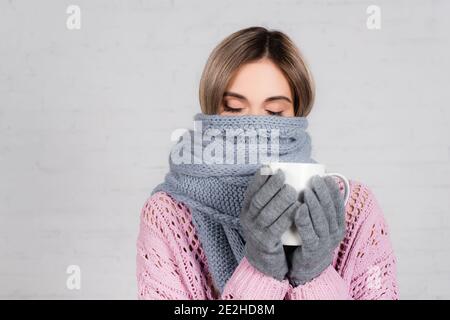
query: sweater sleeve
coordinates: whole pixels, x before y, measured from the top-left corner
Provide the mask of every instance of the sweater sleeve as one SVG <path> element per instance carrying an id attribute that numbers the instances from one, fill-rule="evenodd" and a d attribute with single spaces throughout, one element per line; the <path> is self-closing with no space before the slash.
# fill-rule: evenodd
<path id="1" fill-rule="evenodd" d="M 225 287 L 222 295 L 222 299 L 227 300 L 283 300 L 287 294 L 289 283 L 287 279 L 280 281 L 262 273 L 251 265 L 245 256 L 241 261 L 228 281 Z"/>
<path id="2" fill-rule="evenodd" d="M 352 298 L 349 295 L 348 285 L 335 269 L 331 264 L 320 276 L 301 286 L 293 287 L 289 284 L 289 290 L 287 295 L 289 300 L 348 300 Z"/>
<path id="3" fill-rule="evenodd" d="M 398 299 L 398 294 L 396 276 L 396 261 L 388 233 L 388 228 L 381 209 L 372 192 L 366 187 L 361 185 L 354 189 L 353 197 L 346 209 L 347 234 L 340 246 L 336 251 L 334 266 L 330 265 L 321 275 L 302 286 L 294 287 L 290 286 L 287 297 L 294 300 L 317 299 L 325 299 L 329 300 L 340 299 L 351 299 L 360 300 L 371 299 L 375 300 L 382 299 Z M 337 264 L 339 272 L 335 268 Z"/>
<path id="4" fill-rule="evenodd" d="M 362 300 L 398 300 L 398 290 L 396 268 L 396 259 L 390 238 L 390 232 L 382 211 L 377 200 L 371 190 L 365 187 L 368 201 L 367 206 L 367 214 L 363 216 L 364 220 L 360 225 L 356 234 L 353 248 L 349 253 L 347 258 L 348 272 L 343 275 L 348 279 L 350 286 L 350 293 L 353 299 Z"/>
<path id="5" fill-rule="evenodd" d="M 178 203 L 163 193 L 157 193 L 148 200 L 141 212 L 139 233 L 137 241 L 136 271 L 138 290 L 138 299 L 198 300 L 219 299 L 227 300 L 234 299 L 284 299 L 289 285 L 288 280 L 279 281 L 261 273 L 250 264 L 245 257 L 240 262 L 224 288 L 221 296 L 213 284 L 208 269 L 207 262 L 190 217 L 187 207 Z"/>
<path id="6" fill-rule="evenodd" d="M 209 279 L 203 276 L 201 270 L 205 267 L 202 263 L 202 256 L 195 239 L 188 231 L 191 226 L 185 216 L 184 207 L 176 203 L 166 194 L 161 192 L 150 197 L 141 211 L 139 232 L 137 240 L 136 272 L 138 291 L 138 299 L 165 300 L 200 300 L 211 299 L 214 295 Z"/>

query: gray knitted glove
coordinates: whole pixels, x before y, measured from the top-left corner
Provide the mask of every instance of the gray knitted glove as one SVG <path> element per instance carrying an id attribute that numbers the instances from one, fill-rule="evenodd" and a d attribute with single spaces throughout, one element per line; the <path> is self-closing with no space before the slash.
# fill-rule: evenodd
<path id="1" fill-rule="evenodd" d="M 323 177 L 316 175 L 311 178 L 311 188 L 304 189 L 304 201 L 296 213 L 294 220 L 302 241 L 302 245 L 294 249 L 292 254 L 287 257 L 291 264 L 288 274 L 288 278 L 293 286 L 298 286 L 310 281 L 322 273 L 332 262 L 333 252 L 344 237 L 345 233 L 345 207 L 343 197 L 340 192 L 338 185 L 333 177 L 327 176 Z"/>
<path id="2" fill-rule="evenodd" d="M 285 278 L 288 270 L 288 265 L 281 240 L 281 236 L 289 227 L 293 223 L 294 215 L 302 203 L 297 201 L 297 193 L 293 187 L 284 183 L 285 178 L 283 172 L 279 169 L 275 174 L 269 175 L 261 175 L 261 170 L 268 170 L 261 168 L 255 175 L 249 184 L 245 193 L 240 219 L 246 242 L 244 250 L 245 255 L 250 264 L 263 273 L 281 281 Z"/>

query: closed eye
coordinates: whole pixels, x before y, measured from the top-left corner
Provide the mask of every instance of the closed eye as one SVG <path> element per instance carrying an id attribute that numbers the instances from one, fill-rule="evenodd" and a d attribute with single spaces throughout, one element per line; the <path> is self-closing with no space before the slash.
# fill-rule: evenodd
<path id="1" fill-rule="evenodd" d="M 226 104 L 224 104 L 224 111 L 229 112 L 236 113 L 241 111 L 241 109 L 237 108 L 233 108 L 229 106 Z"/>
<path id="2" fill-rule="evenodd" d="M 281 116 L 281 112 L 275 112 L 268 110 L 267 111 L 270 115 Z"/>

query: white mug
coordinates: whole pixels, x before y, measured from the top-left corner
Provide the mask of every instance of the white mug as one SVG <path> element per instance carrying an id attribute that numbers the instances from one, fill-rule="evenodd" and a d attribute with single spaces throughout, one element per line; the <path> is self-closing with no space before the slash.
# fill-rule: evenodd
<path id="1" fill-rule="evenodd" d="M 350 187 L 348 179 L 340 173 L 327 173 L 325 165 L 317 163 L 300 163 L 278 162 L 273 162 L 268 164 L 269 171 L 262 170 L 261 174 L 270 174 L 275 173 L 277 169 L 281 169 L 285 175 L 285 183 L 290 185 L 300 194 L 307 186 L 310 187 L 310 178 L 315 175 L 324 176 L 335 176 L 342 180 L 345 188 L 344 197 L 344 204 L 346 205 L 349 197 Z M 284 245 L 300 246 L 302 242 L 298 231 L 294 223 L 282 236 L 281 240 Z"/>

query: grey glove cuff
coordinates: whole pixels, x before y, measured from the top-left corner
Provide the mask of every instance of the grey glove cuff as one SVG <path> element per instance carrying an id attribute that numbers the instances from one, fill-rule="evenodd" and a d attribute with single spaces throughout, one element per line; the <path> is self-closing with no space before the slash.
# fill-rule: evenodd
<path id="1" fill-rule="evenodd" d="M 244 253 L 249 263 L 253 265 L 259 271 L 280 281 L 284 280 L 288 271 L 286 257 L 282 248 L 281 249 L 277 247 L 273 252 L 265 252 L 254 246 L 252 241 L 250 241 L 245 244 Z"/>
<path id="2" fill-rule="evenodd" d="M 311 281 L 320 275 L 325 270 L 331 265 L 332 261 L 332 255 L 330 255 L 321 259 L 320 263 L 314 266 L 313 268 L 302 271 L 292 272 L 292 269 L 289 270 L 288 275 L 289 280 L 290 284 L 294 287 L 305 284 Z"/>

